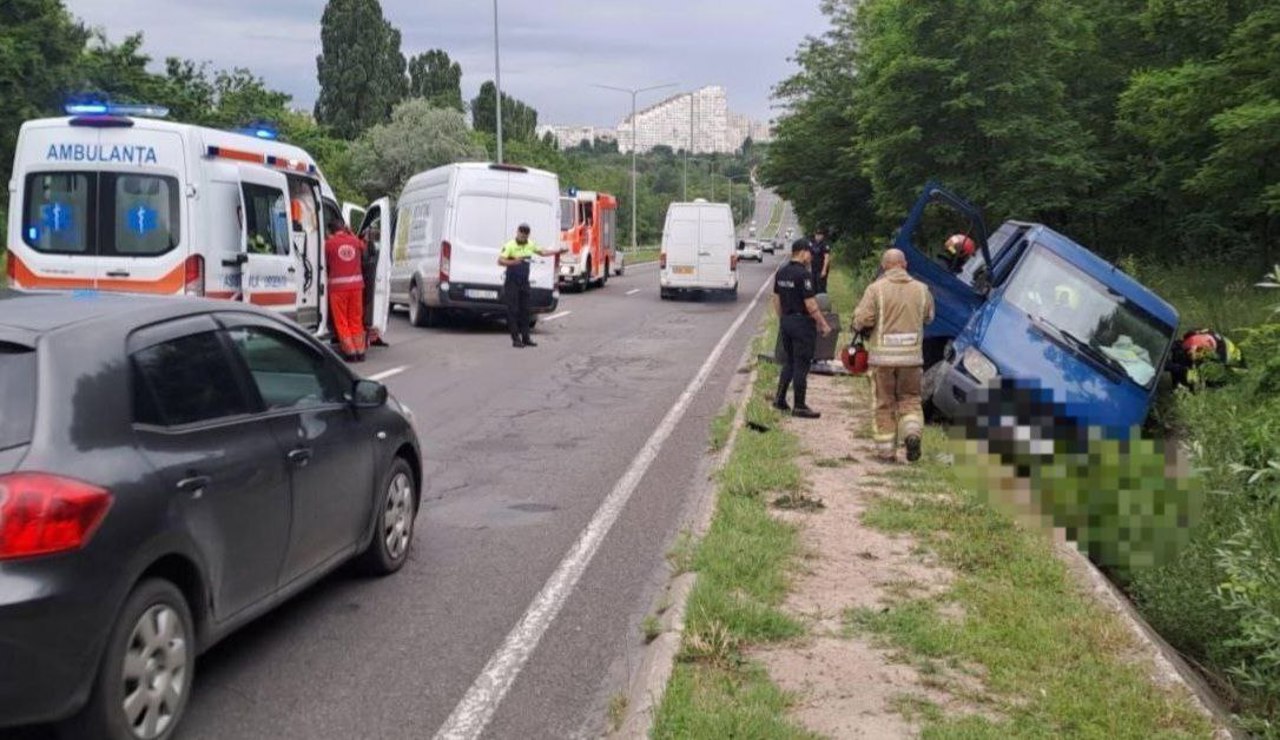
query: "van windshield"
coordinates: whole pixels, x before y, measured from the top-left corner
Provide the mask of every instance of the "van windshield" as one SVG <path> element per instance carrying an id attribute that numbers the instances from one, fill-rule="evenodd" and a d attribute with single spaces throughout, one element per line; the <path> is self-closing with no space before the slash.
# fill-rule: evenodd
<path id="1" fill-rule="evenodd" d="M 167 176 L 102 172 L 47 172 L 27 174 L 25 185 L 22 235 L 24 242 L 36 251 L 52 254 L 122 256 L 145 256 L 162 254 L 175 248 L 180 241 L 180 216 L 177 178 Z"/>
<path id="2" fill-rule="evenodd" d="M 1005 299 L 1025 312 L 1039 325 L 1076 352 L 1099 364 L 1116 369 L 1142 388 L 1151 388 L 1157 378 L 1157 370 L 1172 340 L 1174 330 L 1132 303 L 1037 244 L 1027 255 L 1005 289 Z"/>

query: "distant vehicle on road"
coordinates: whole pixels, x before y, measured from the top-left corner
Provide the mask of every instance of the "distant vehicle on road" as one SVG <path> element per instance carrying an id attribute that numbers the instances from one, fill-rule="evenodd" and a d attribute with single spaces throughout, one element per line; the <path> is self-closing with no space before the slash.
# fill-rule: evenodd
<path id="1" fill-rule="evenodd" d="M 739 248 L 737 251 L 739 261 L 746 260 L 750 260 L 758 262 L 762 262 L 764 252 L 763 243 L 769 243 L 754 239 L 747 239 L 739 242 Z"/>
<path id="2" fill-rule="evenodd" d="M 1120 432 L 1143 424 L 1172 346 L 1179 316 L 1176 310 L 1153 292 L 1073 240 L 1041 224 L 1008 221 L 989 237 L 980 209 L 934 183 L 929 183 L 900 230 L 895 245 L 907 254 L 911 274 L 931 286 L 937 306 L 936 320 L 926 329 L 924 395 L 941 414 L 951 418 L 963 416 L 981 386 L 1003 379 L 1033 382 L 1052 392 L 1054 400 L 1079 423 Z M 929 231 L 948 215 L 976 240 L 979 249 L 957 276 L 930 254 L 940 252 L 947 235 Z"/>
<path id="3" fill-rule="evenodd" d="M 295 325 L 268 311 L 216 301 L 104 295 L 0 295 L 0 667 L 0 728 L 32 723 L 65 722 L 67 737 L 169 739 L 181 722 L 190 698 L 197 654 L 353 558 L 373 574 L 393 574 L 407 561 L 420 499 L 423 465 L 411 415 L 380 384 L 356 377 L 331 351 Z"/>
<path id="4" fill-rule="evenodd" d="M 411 177 L 396 203 L 394 221 L 388 204 L 377 213 L 384 241 L 392 238 L 391 303 L 408 307 L 411 324 L 421 327 L 438 325 L 449 312 L 486 316 L 505 316 L 503 268 L 496 263 L 499 251 L 522 223 L 530 225 L 533 242 L 550 249 L 560 243 L 560 202 L 558 178 L 554 173 L 506 164 L 465 163 L 444 166 Z M 557 259 L 539 257 L 531 260 L 531 307 L 534 315 L 555 311 L 559 299 Z M 372 208 L 366 222 L 375 215 Z"/>
<path id="5" fill-rule="evenodd" d="M 327 301 L 323 298 L 325 215 L 340 213 L 334 194 L 308 151 L 276 140 L 274 131 L 264 128 L 227 131 L 161 120 L 168 111 L 156 106 L 97 103 L 67 106 L 68 117 L 28 121 L 20 128 L 12 173 L 15 189 L 8 220 L 8 286 L 21 291 L 84 290 L 229 299 L 280 311 L 317 335 L 328 333 Z M 379 265 L 375 305 L 385 306 L 390 284 L 390 258 Z M 385 309 L 374 316 L 376 327 L 386 332 Z"/>
<path id="6" fill-rule="evenodd" d="M 617 199 L 610 194 L 582 191 L 560 199 L 560 245 L 567 251 L 560 256 L 559 283 L 570 285 L 582 291 L 593 285 L 604 287 L 611 273 L 617 269 L 616 226 Z"/>
<path id="7" fill-rule="evenodd" d="M 729 205 L 722 203 L 710 203 L 703 199 L 688 203 L 673 203 L 669 206 L 664 227 L 659 263 L 660 297 L 667 300 L 684 291 L 718 291 L 737 296 L 738 285 L 736 244 L 732 215 Z"/>
<path id="8" fill-rule="evenodd" d="M 776 238 L 766 239 L 760 241 L 761 248 L 764 253 L 773 254 L 780 247 Z"/>

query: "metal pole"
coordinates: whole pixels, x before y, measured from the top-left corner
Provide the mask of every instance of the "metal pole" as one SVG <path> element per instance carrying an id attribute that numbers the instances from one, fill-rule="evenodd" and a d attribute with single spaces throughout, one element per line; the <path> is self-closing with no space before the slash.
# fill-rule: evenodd
<path id="1" fill-rule="evenodd" d="M 637 101 L 638 91 L 632 91 L 632 170 L 631 174 L 632 184 L 631 211 L 632 209 L 631 244 L 633 253 L 637 250 L 638 244 L 638 185 L 637 162 Z"/>
<path id="2" fill-rule="evenodd" d="M 495 68 L 496 106 L 496 136 L 497 142 L 496 149 L 497 163 L 502 164 L 504 160 L 503 147 L 503 125 L 502 102 L 502 92 L 500 70 L 499 41 L 499 27 L 498 0 L 493 0 L 494 12 L 494 46 Z"/>

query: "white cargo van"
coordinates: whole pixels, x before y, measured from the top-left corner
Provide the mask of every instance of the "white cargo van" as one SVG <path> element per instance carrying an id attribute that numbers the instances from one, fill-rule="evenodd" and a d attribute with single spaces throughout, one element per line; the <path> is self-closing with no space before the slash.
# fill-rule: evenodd
<path id="1" fill-rule="evenodd" d="M 669 206 L 664 227 L 659 263 L 660 294 L 663 299 L 670 299 L 683 290 L 718 291 L 736 296 L 738 287 L 736 243 L 731 210 L 729 204 L 713 203 L 700 199 L 690 203 L 673 203 Z"/>
<path id="2" fill-rule="evenodd" d="M 389 201 L 381 201 L 371 206 L 363 221 L 367 224 L 378 222 L 384 239 L 391 239 L 391 303 L 408 306 L 411 322 L 418 327 L 436 325 L 448 312 L 491 316 L 504 314 L 504 270 L 497 262 L 501 247 L 515 237 L 517 227 L 522 223 L 530 225 L 532 242 L 547 249 L 556 249 L 559 243 L 560 205 L 558 177 L 553 173 L 519 166 L 484 163 L 460 163 L 437 168 L 411 177 L 395 205 L 393 218 Z M 534 258 L 531 271 L 531 308 L 535 315 L 556 310 L 559 298 L 557 258 Z"/>
<path id="3" fill-rule="evenodd" d="M 270 130 L 222 131 L 145 117 L 164 112 L 150 106 L 69 105 L 69 117 L 28 121 L 22 126 L 17 143 L 10 192 L 8 285 L 17 291 L 92 290 L 171 295 L 191 295 L 242 301 L 278 310 L 319 335 L 327 332 L 324 249 L 326 214 L 338 214 L 338 204 L 313 159 L 304 150 L 273 139 Z M 389 295 L 390 256 L 380 268 L 380 292 Z"/>

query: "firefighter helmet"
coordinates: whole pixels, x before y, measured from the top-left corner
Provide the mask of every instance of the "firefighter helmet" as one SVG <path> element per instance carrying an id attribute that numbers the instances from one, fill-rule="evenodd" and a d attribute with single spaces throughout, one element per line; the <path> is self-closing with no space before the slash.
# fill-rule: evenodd
<path id="1" fill-rule="evenodd" d="M 960 255 L 967 258 L 972 256 L 976 250 L 976 244 L 973 239 L 963 234 L 955 234 L 947 239 L 945 243 L 945 248 L 948 254 L 955 255 Z"/>

